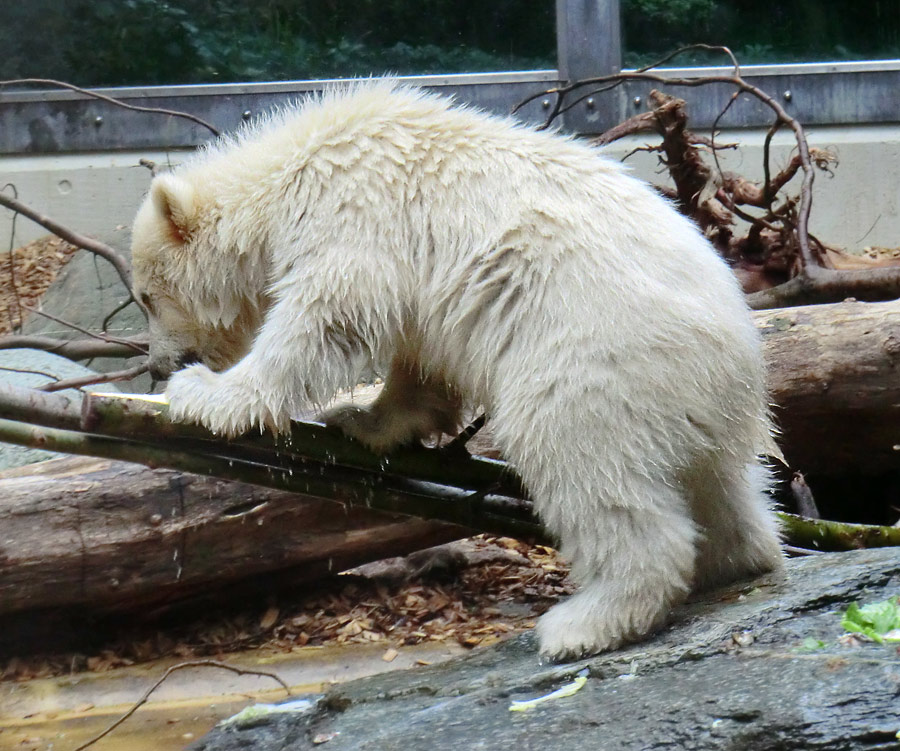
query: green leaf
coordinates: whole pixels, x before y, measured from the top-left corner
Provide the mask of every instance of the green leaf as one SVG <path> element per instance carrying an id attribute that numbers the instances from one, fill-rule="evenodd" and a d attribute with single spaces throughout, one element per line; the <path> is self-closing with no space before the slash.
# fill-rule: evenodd
<path id="1" fill-rule="evenodd" d="M 898 605 L 898 598 L 894 597 L 887 600 L 864 605 L 860 607 L 857 603 L 852 603 L 843 614 L 841 625 L 847 632 L 864 634 L 878 643 L 883 643 L 887 634 L 887 639 L 891 641 L 896 640 L 896 633 L 900 627 L 900 605 Z"/>
<path id="2" fill-rule="evenodd" d="M 801 645 L 793 651 L 800 652 L 809 652 L 821 650 L 828 646 L 827 642 L 811 637 L 805 637 Z"/>

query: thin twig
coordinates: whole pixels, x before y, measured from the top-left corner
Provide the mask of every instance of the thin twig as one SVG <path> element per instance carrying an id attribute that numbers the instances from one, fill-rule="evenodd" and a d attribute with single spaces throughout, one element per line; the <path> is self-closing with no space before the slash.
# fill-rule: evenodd
<path id="1" fill-rule="evenodd" d="M 7 86 L 37 85 L 63 88 L 109 103 L 118 107 L 137 112 L 160 114 L 186 119 L 191 121 L 207 129 L 215 136 L 220 136 L 220 131 L 211 124 L 196 116 L 186 112 L 152 107 L 146 107 L 128 104 L 122 101 L 96 91 L 85 89 L 69 83 L 53 79 L 33 78 L 25 78 L 0 81 L 0 89 Z"/>
<path id="2" fill-rule="evenodd" d="M 136 301 L 134 297 L 130 296 L 121 302 L 109 313 L 103 319 L 101 326 L 101 331 L 105 334 L 107 331 L 109 325 L 114 317 L 120 312 Z M 142 306 L 138 307 L 144 312 Z"/>
<path id="3" fill-rule="evenodd" d="M 13 198 L 0 194 L 0 204 L 13 211 L 19 213 L 75 246 L 95 254 L 105 259 L 114 267 L 130 294 L 131 288 L 131 274 L 129 266 L 124 257 L 111 247 L 95 239 L 80 234 L 64 226 L 47 216 Z"/>
<path id="4" fill-rule="evenodd" d="M 53 383 L 38 387 L 37 390 L 50 393 L 71 388 L 79 388 L 90 385 L 130 380 L 148 371 L 149 367 L 145 362 L 131 368 L 123 370 L 92 374 L 68 379 L 58 380 Z"/>
<path id="5" fill-rule="evenodd" d="M 16 224 L 18 213 L 14 213 L 12 218 L 10 230 L 10 238 L 8 252 L 10 280 L 11 287 L 18 312 L 18 323 L 17 325 L 11 309 L 6 310 L 9 319 L 10 331 L 13 331 L 22 326 L 23 318 L 20 296 L 16 277 L 14 247 L 15 242 Z M 11 188 L 16 199 L 18 198 L 18 192 L 16 186 L 12 183 L 7 183 L 0 191 Z"/>
<path id="6" fill-rule="evenodd" d="M 718 173 L 721 179 L 723 179 L 723 172 L 715 144 L 715 136 L 718 125 L 721 120 L 737 100 L 738 96 L 738 92 L 734 92 L 727 103 L 717 115 L 712 124 L 710 131 L 710 135 L 711 153 Z"/>
<path id="7" fill-rule="evenodd" d="M 0 349 L 28 348 L 50 352 L 72 360 L 82 360 L 97 357 L 132 357 L 138 354 L 147 354 L 148 346 L 146 339 L 128 339 L 120 338 L 113 341 L 106 335 L 94 335 L 90 340 L 66 340 L 41 336 L 9 335 L 0 337 Z"/>
<path id="8" fill-rule="evenodd" d="M 179 663 L 168 668 L 160 679 L 150 687 L 132 707 L 100 733 L 78 747 L 73 751 L 83 751 L 109 734 L 132 716 L 169 677 L 173 672 L 192 667 L 214 667 L 230 671 L 238 675 L 252 675 L 269 678 L 277 682 L 285 691 L 287 695 L 291 696 L 291 690 L 286 682 L 274 673 L 264 671 L 240 668 L 220 661 L 206 659 L 208 660 L 196 660 Z"/>
<path id="9" fill-rule="evenodd" d="M 106 342 L 110 342 L 132 347 L 138 352 L 142 354 L 147 354 L 146 350 L 131 340 L 111 336 L 107 334 L 97 334 L 74 323 L 33 307 L 23 304 L 23 308 L 37 315 L 41 316 L 93 338 Z"/>
<path id="10" fill-rule="evenodd" d="M 794 131 L 801 163 L 804 174 L 795 230 L 798 248 L 804 267 L 815 267 L 816 263 L 810 247 L 808 227 L 812 198 L 812 189 L 814 174 L 807 141 L 801 125 L 771 96 L 742 78 L 738 61 L 730 49 L 720 46 L 698 44 L 680 48 L 653 64 L 640 69 L 584 79 L 559 87 L 554 87 L 527 97 L 514 108 L 514 112 L 537 98 L 552 94 L 557 97 L 556 105 L 547 120 L 565 110 L 564 101 L 567 96 L 578 89 L 612 84 L 617 85 L 630 80 L 654 82 L 663 86 L 697 87 L 713 84 L 727 84 L 735 87 L 741 92 L 752 95 L 772 110 L 778 122 L 786 124 Z M 693 77 L 672 77 L 649 71 L 676 56 L 695 49 L 721 52 L 729 57 L 734 69 L 732 75 L 709 75 Z"/>
<path id="11" fill-rule="evenodd" d="M 774 136 L 783 124 L 779 119 L 769 128 L 764 141 L 763 152 L 763 163 L 764 179 L 763 194 L 766 201 L 766 208 L 770 207 L 776 191 L 772 191 L 770 180 L 770 154 L 771 142 Z"/>
<path id="12" fill-rule="evenodd" d="M 14 373 L 29 375 L 35 375 L 47 378 L 54 382 L 58 377 L 51 373 L 44 371 L 35 369 L 23 368 L 8 366 L 0 366 L 0 371 Z"/>

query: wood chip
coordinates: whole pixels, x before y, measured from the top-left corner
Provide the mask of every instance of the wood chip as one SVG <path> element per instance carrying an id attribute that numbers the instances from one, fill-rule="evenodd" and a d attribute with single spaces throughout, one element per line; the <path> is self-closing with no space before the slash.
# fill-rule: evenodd
<path id="1" fill-rule="evenodd" d="M 39 676 L 61 675 L 87 668 L 100 671 L 170 655 L 198 657 L 265 645 L 270 649 L 288 651 L 322 645 L 389 642 L 391 646 L 382 654 L 385 661 L 400 645 L 453 640 L 467 647 L 482 646 L 531 628 L 539 615 L 574 590 L 566 569 L 554 550 L 541 546 L 531 547 L 513 539 L 479 536 L 466 542 L 479 550 L 478 563 L 467 566 L 450 579 L 433 580 L 428 577 L 390 584 L 357 576 L 339 576 L 334 583 L 291 601 L 281 597 L 278 606 L 270 606 L 260 615 L 259 605 L 204 621 L 192 622 L 164 631 L 150 627 L 121 634 L 95 654 L 53 654 L 11 659 L 0 665 L 0 679 L 21 680 Z M 522 556 L 522 562 L 491 554 L 495 551 L 514 550 Z"/>
<path id="2" fill-rule="evenodd" d="M 279 617 L 280 611 L 277 606 L 271 606 L 266 610 L 261 619 L 259 625 L 260 629 L 264 630 L 268 630 L 274 626 Z"/>

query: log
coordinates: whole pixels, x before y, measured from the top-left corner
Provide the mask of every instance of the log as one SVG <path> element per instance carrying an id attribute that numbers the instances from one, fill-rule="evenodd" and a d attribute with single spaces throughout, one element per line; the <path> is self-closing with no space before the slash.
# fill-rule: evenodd
<path id="1" fill-rule="evenodd" d="M 466 536 L 470 531 L 455 525 L 372 510 L 362 505 L 347 506 L 301 494 L 166 470 L 153 470 L 128 462 L 67 457 L 0 473 L 0 615 L 53 607 L 89 607 L 93 613 L 115 613 L 159 606 L 264 574 L 297 584 L 312 581 L 371 560 L 398 555 Z"/>
<path id="2" fill-rule="evenodd" d="M 900 340 L 900 301 L 866 303 L 848 302 L 755 312 L 754 316 L 764 340 L 775 417 L 782 434 L 779 440 L 790 468 L 802 472 L 808 477 L 831 477 L 849 474 L 876 474 L 900 469 Z"/>
<path id="3" fill-rule="evenodd" d="M 62 395 L 37 394 L 0 385 L 0 412 L 8 429 L 24 429 L 46 447 L 90 453 L 94 451 L 179 468 L 180 472 L 156 471 L 109 460 L 67 463 L 61 460 L 0 474 L 0 614 L 88 604 L 101 611 L 121 611 L 170 602 L 254 576 L 282 576 L 301 582 L 382 557 L 398 555 L 466 535 L 466 529 L 532 536 L 538 534 L 527 503 L 490 495 L 500 489 L 513 496 L 519 487 L 505 465 L 420 449 L 391 457 L 392 480 L 383 462 L 318 425 L 298 425 L 295 438 L 328 458 L 345 451 L 349 468 L 305 463 L 305 471 L 269 466 L 264 462 L 293 460 L 297 445 L 285 450 L 260 435 L 228 443 L 214 440 L 197 427 L 175 425 L 141 412 L 120 423 L 110 401 L 90 399 L 82 406 Z M 878 472 L 900 468 L 895 427 L 900 417 L 900 387 L 895 371 L 900 353 L 900 303 L 845 303 L 755 313 L 764 340 L 785 453 L 791 466 L 813 475 L 832 475 L 860 469 Z M 821 529 L 808 530 L 790 517 L 782 518 L 791 541 L 803 545 L 803 537 L 824 535 Z M 859 535 L 878 541 L 885 533 L 877 529 L 840 531 L 840 547 L 858 544 Z M 189 470 L 233 477 L 245 469 L 252 485 L 200 477 Z M 477 452 L 496 452 L 487 430 L 476 437 Z M 76 432 L 99 427 L 119 431 L 119 438 Z M 152 438 L 157 431 L 163 440 L 150 447 L 133 441 L 134 437 Z M 30 416 L 50 428 L 37 428 L 18 422 Z M 248 451 L 256 458 L 245 467 L 235 458 Z M 214 452 L 214 456 L 185 453 L 186 448 Z M 432 522 L 408 517 L 410 512 L 432 517 Z M 403 476 L 417 477 L 425 483 L 403 482 Z"/>

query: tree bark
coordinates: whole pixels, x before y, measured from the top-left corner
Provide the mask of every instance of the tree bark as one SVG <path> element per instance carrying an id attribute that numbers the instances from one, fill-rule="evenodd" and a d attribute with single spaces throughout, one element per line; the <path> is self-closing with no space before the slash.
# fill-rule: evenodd
<path id="1" fill-rule="evenodd" d="M 362 505 L 342 505 L 310 496 L 104 459 L 63 458 L 0 473 L 0 615 L 52 607 L 89 606 L 93 612 L 106 613 L 160 605 L 276 570 L 279 578 L 300 584 L 376 559 L 402 554 L 472 534 L 456 525 L 371 510 Z"/>
<path id="2" fill-rule="evenodd" d="M 837 476 L 849 473 L 878 473 L 900 469 L 900 302 L 862 303 L 856 301 L 757 312 L 753 314 L 763 335 L 774 414 L 781 433 L 779 441 L 790 467 L 811 477 Z"/>
<path id="3" fill-rule="evenodd" d="M 88 399 L 84 412 L 71 398 L 1 387 L 0 410 L 8 427 L 31 430 L 44 447 L 88 453 L 110 449 L 110 455 L 176 467 L 180 472 L 153 470 L 111 460 L 60 460 L 0 473 L 0 613 L 89 604 L 100 611 L 132 610 L 140 606 L 165 603 L 256 575 L 306 581 L 374 559 L 402 554 L 463 536 L 471 529 L 530 535 L 537 531 L 527 503 L 492 495 L 499 487 L 513 495 L 519 486 L 505 465 L 420 449 L 391 456 L 389 468 L 357 446 L 316 425 L 297 425 L 296 443 L 288 452 L 260 435 L 229 443 L 213 441 L 197 427 L 168 424 L 162 416 L 142 413 L 138 402 Z M 899 469 L 900 382 L 896 372 L 900 355 L 900 303 L 845 303 L 755 313 L 769 365 L 773 401 L 789 465 L 806 473 L 824 476 L 862 470 L 876 472 Z M 486 430 L 469 445 L 478 453 L 497 453 Z M 788 517 L 782 520 L 791 541 L 804 546 L 804 530 Z M 325 463 L 299 459 L 309 445 L 324 453 Z M 252 484 L 202 477 L 189 471 L 216 472 L 233 479 L 252 479 Z M 140 410 L 118 421 L 116 403 Z M 102 427 L 121 438 L 76 432 Z M 127 436 L 155 437 L 156 445 L 142 445 Z M 49 427 L 37 428 L 19 421 L 29 416 Z M 238 457 L 245 451 L 256 452 L 245 466 Z M 882 531 L 864 530 L 867 539 L 884 537 Z M 328 465 L 337 454 L 349 467 Z M 417 485 L 403 480 L 405 475 L 428 481 Z M 409 517 L 410 513 L 433 517 L 431 521 Z M 379 474 L 385 467 L 399 476 Z M 858 542 L 859 529 L 847 533 Z"/>

